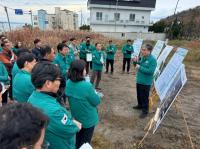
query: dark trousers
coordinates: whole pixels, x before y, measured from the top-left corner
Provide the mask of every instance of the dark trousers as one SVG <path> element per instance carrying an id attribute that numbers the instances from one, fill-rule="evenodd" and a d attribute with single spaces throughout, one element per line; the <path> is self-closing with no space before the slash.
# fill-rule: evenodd
<path id="1" fill-rule="evenodd" d="M 10 91 L 6 90 L 4 93 L 3 95 L 2 93 L 2 103 L 3 105 L 7 104 L 8 100 L 8 92 Z"/>
<path id="2" fill-rule="evenodd" d="M 109 66 L 111 66 L 111 73 L 113 73 L 114 69 L 113 64 L 114 66 L 114 60 L 112 60 L 106 59 L 106 72 L 110 71 L 109 70 Z"/>
<path id="3" fill-rule="evenodd" d="M 91 78 L 91 82 L 93 85 L 96 78 L 96 81 L 95 88 L 98 88 L 99 84 L 101 80 L 102 71 L 97 71 L 93 70 Z"/>
<path id="4" fill-rule="evenodd" d="M 146 85 L 136 84 L 137 94 L 137 96 L 138 106 L 142 108 L 143 113 L 147 114 L 149 110 L 149 94 L 151 86 L 150 85 Z"/>
<path id="5" fill-rule="evenodd" d="M 127 65 L 127 72 L 129 72 L 130 68 L 130 66 L 131 58 L 123 58 L 123 73 L 125 71 L 126 63 Z"/>
<path id="6" fill-rule="evenodd" d="M 86 58 L 80 58 L 86 62 L 86 74 L 89 74 L 89 70 L 92 69 L 92 62 L 87 62 Z"/>
<path id="7" fill-rule="evenodd" d="M 76 149 L 78 149 L 85 143 L 89 143 L 90 145 L 92 137 L 94 132 L 94 128 L 96 127 L 92 126 L 94 127 L 86 128 L 82 128 L 76 135 Z"/>

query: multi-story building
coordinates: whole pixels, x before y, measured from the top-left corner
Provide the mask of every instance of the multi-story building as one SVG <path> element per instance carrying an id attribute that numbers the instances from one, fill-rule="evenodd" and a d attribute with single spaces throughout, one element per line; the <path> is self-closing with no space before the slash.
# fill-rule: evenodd
<path id="1" fill-rule="evenodd" d="M 151 27 L 150 18 L 151 11 L 155 10 L 156 0 L 88 0 L 88 8 L 90 11 L 90 26 L 92 30 L 92 31 L 101 32 L 148 32 L 148 29 L 150 25 Z"/>
<path id="2" fill-rule="evenodd" d="M 71 11 L 65 9 L 63 10 L 60 9 L 60 7 L 56 7 L 55 10 L 55 14 L 46 14 L 48 13 L 44 10 L 38 10 L 38 15 L 33 17 L 34 27 L 38 27 L 42 30 L 51 30 L 55 29 L 72 30 L 77 30 L 78 28 L 78 15 L 75 13 Z"/>

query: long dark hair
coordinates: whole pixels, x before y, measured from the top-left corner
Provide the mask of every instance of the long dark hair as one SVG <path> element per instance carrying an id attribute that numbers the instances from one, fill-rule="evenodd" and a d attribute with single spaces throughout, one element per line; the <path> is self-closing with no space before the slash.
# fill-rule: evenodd
<path id="1" fill-rule="evenodd" d="M 83 73 L 86 65 L 85 61 L 81 60 L 76 60 L 72 62 L 69 69 L 68 73 L 68 77 L 71 81 L 76 82 L 82 81 L 85 80 Z"/>

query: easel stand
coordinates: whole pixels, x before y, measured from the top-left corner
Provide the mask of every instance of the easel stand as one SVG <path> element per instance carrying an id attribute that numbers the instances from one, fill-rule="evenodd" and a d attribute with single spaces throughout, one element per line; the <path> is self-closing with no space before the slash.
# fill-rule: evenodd
<path id="1" fill-rule="evenodd" d="M 175 103 L 175 109 L 176 107 L 177 111 L 180 111 L 183 117 L 184 122 L 186 127 L 187 132 L 190 144 L 192 149 L 195 149 L 192 141 L 191 134 L 189 130 L 188 124 L 186 120 L 185 115 L 182 108 L 182 104 L 180 100 L 178 101 L 178 97 L 177 96 L 177 100 L 179 104 L 180 105 L 178 109 L 178 107 Z M 156 114 L 155 114 L 153 118 L 150 119 L 150 120 L 145 127 L 144 130 L 147 131 L 144 136 L 139 143 L 137 147 L 140 148 L 143 146 L 143 143 L 149 134 L 153 127 L 155 123 L 155 122 L 154 118 Z"/>

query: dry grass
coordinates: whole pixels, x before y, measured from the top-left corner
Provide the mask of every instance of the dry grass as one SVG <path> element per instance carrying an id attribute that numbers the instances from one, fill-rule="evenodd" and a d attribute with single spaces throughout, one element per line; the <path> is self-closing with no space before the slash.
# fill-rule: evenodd
<path id="1" fill-rule="evenodd" d="M 71 31 L 67 32 L 62 30 L 62 31 L 57 30 L 53 31 L 41 31 L 38 29 L 32 29 L 34 30 L 26 29 L 20 29 L 22 30 L 18 30 L 10 32 L 9 32 L 6 34 L 9 40 L 10 40 L 14 43 L 18 41 L 21 41 L 23 44 L 23 46 L 29 49 L 33 48 L 34 44 L 33 43 L 34 39 L 38 38 L 41 39 L 43 44 L 48 44 L 53 47 L 56 48 L 57 44 L 65 40 L 69 41 L 71 39 L 69 38 L 75 37 L 77 40 L 79 44 L 83 38 L 84 39 L 86 38 L 84 37 L 90 36 L 92 40 L 93 43 L 99 42 L 105 45 L 108 43 L 109 38 L 107 38 L 102 35 L 96 33 L 80 31 Z M 113 40 L 113 42 L 120 46 L 122 45 L 123 41 L 119 40 Z"/>
<path id="2" fill-rule="evenodd" d="M 174 46 L 175 47 L 181 47 L 185 48 L 189 50 L 188 54 L 185 59 L 185 61 L 188 65 L 188 63 L 196 64 L 194 63 L 199 63 L 200 61 L 200 40 L 186 41 L 188 40 L 173 40 L 169 42 L 169 44 Z"/>

